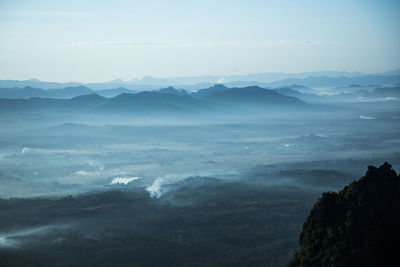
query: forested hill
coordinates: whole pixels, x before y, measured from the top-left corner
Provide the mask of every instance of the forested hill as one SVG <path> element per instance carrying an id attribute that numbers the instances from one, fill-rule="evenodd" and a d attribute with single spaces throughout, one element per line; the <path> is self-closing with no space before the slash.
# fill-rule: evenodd
<path id="1" fill-rule="evenodd" d="M 400 178 L 393 169 L 391 165 L 386 162 L 378 168 L 369 166 L 365 176 L 347 186 L 338 193 L 332 192 L 324 193 L 315 205 L 305 223 L 300 238 L 300 249 L 295 254 L 288 266 L 399 266 L 400 260 Z"/>

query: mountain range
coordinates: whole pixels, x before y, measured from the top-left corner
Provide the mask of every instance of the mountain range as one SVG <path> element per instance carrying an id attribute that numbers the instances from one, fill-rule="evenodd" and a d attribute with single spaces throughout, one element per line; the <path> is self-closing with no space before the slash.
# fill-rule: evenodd
<path id="1" fill-rule="evenodd" d="M 68 87 L 84 86 L 97 90 L 103 90 L 111 88 L 125 88 L 131 90 L 153 90 L 158 88 L 171 86 L 191 90 L 197 90 L 203 88 L 209 87 L 217 83 L 222 83 L 230 87 L 244 87 L 253 85 L 257 85 L 261 87 L 271 87 L 284 86 L 292 84 L 297 84 L 314 87 L 328 87 L 347 86 L 351 84 L 358 84 L 367 85 L 371 84 L 390 85 L 400 84 L 400 69 L 385 72 L 368 74 L 357 72 L 333 71 L 325 71 L 294 73 L 261 73 L 241 75 L 203 76 L 183 77 L 158 78 L 147 76 L 140 79 L 133 79 L 126 81 L 118 79 L 107 82 L 90 83 L 74 82 L 69 82 L 65 83 L 41 81 L 37 79 L 23 80 L 0 80 L 0 88 L 12 88 L 16 87 L 21 88 L 28 86 L 36 88 L 51 89 L 58 89 Z"/>
<path id="2" fill-rule="evenodd" d="M 380 101 L 395 100 L 400 98 L 400 87 L 390 87 L 364 86 L 355 84 L 345 87 L 338 87 L 325 91 L 321 91 L 301 85 L 294 85 L 275 88 L 263 88 L 258 86 L 238 87 L 230 88 L 221 84 L 216 84 L 210 87 L 193 92 L 169 87 L 151 91 L 143 91 L 137 92 L 124 88 L 120 88 L 100 90 L 95 90 L 82 86 L 46 90 L 32 87 L 16 88 L 0 88 L 0 110 L 4 112 L 11 111 L 21 111 L 49 109 L 66 111 L 81 110 L 97 112 L 108 111 L 130 111 L 151 113 L 163 111 L 169 112 L 211 110 L 225 108 L 250 108 L 254 109 L 278 107 L 291 108 L 298 108 L 308 106 L 304 103 L 331 103 L 339 101 Z M 324 92 L 331 92 L 331 94 L 324 94 Z"/>
<path id="3" fill-rule="evenodd" d="M 131 111 L 151 113 L 158 112 L 174 112 L 204 110 L 239 107 L 258 108 L 280 107 L 291 108 L 298 108 L 307 106 L 304 102 L 294 97 L 281 94 L 271 90 L 255 86 L 240 88 L 229 88 L 222 85 L 216 85 L 210 88 L 207 88 L 191 94 L 183 90 L 178 90 L 172 87 L 158 90 L 159 91 L 147 91 L 136 93 L 122 93 L 116 96 L 108 98 L 94 93 L 89 89 L 85 87 L 80 87 L 72 91 L 89 92 L 90 94 L 81 95 L 68 99 L 61 99 L 34 97 L 26 99 L 0 99 L 0 111 L 5 112 L 14 111 L 48 110 L 67 111 L 74 111 L 81 110 L 97 112 L 110 111 L 127 112 Z M 60 96 L 63 93 L 63 89 L 56 89 L 51 92 L 61 90 Z M 30 90 L 33 92 L 43 92 L 36 90 Z"/>
<path id="4" fill-rule="evenodd" d="M 100 90 L 96 91 L 84 86 L 75 86 L 56 89 L 47 89 L 35 88 L 30 86 L 26 86 L 23 88 L 0 88 L 0 98 L 29 98 L 33 97 L 50 98 L 70 98 L 82 95 L 86 95 L 95 93 L 102 96 L 107 97 L 113 97 L 120 94 L 125 93 L 135 93 L 135 91 L 120 87 L 119 88 L 109 89 Z"/>

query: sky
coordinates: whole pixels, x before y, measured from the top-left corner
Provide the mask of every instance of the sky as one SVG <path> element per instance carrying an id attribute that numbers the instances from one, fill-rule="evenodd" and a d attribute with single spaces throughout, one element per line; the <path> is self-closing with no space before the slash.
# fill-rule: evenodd
<path id="1" fill-rule="evenodd" d="M 400 0 L 338 0 L 332 1 L 302 0 L 296 1 L 276 0 L 211 0 L 193 1 L 164 0 L 129 1 L 115 0 L 111 1 L 73 0 L 64 1 L 44 0 L 12 0 L 8 1 L 0 0 L 0 79 L 16 79 L 21 80 L 35 78 L 47 81 L 60 81 L 101 82 L 119 78 L 126 80 L 145 76 L 164 77 L 211 75 L 226 75 L 271 72 L 281 72 L 290 73 L 329 70 L 374 73 L 400 68 Z"/>

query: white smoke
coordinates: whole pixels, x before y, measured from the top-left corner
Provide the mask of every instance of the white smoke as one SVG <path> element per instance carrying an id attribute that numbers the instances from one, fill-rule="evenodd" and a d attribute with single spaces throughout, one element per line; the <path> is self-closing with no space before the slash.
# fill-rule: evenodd
<path id="1" fill-rule="evenodd" d="M 12 247 L 16 247 L 17 243 L 16 241 L 11 239 L 6 236 L 0 236 L 0 247 L 8 247 L 8 248 Z"/>
<path id="2" fill-rule="evenodd" d="M 51 225 L 43 226 L 28 228 L 20 230 L 4 233 L 0 233 L 0 248 L 4 247 L 9 248 L 16 248 L 23 244 L 25 242 L 29 242 L 29 241 L 28 237 L 36 235 L 43 235 L 49 232 L 50 231 L 58 229 L 62 229 L 70 227 L 72 225 L 66 224 L 60 224 L 58 225 Z"/>
<path id="3" fill-rule="evenodd" d="M 140 177 L 117 177 L 115 178 L 109 183 L 113 185 L 118 184 L 122 184 L 126 185 L 133 181 L 140 179 Z"/>
<path id="4" fill-rule="evenodd" d="M 164 179 L 159 177 L 159 178 L 156 179 L 151 186 L 146 187 L 146 191 L 150 194 L 150 197 L 155 198 L 160 198 L 162 195 L 162 186 L 165 181 Z"/>
<path id="5" fill-rule="evenodd" d="M 369 116 L 364 116 L 360 115 L 360 119 L 369 120 L 373 120 L 377 118 Z"/>
<path id="6" fill-rule="evenodd" d="M 190 177 L 194 177 L 199 176 L 204 177 L 227 176 L 238 175 L 238 172 L 230 170 L 228 173 L 226 170 L 213 170 L 212 172 L 208 171 L 205 171 L 193 173 L 170 174 L 168 174 L 162 177 L 159 177 L 155 179 L 152 185 L 146 187 L 145 190 L 149 193 L 150 197 L 155 198 L 159 198 L 169 189 L 164 186 L 170 185 L 175 183 L 186 179 Z"/>
<path id="7" fill-rule="evenodd" d="M 284 147 L 291 147 L 295 145 L 292 144 L 283 144 Z"/>
<path id="8" fill-rule="evenodd" d="M 226 79 L 223 77 L 219 78 L 216 82 L 218 84 L 222 84 L 226 82 Z"/>

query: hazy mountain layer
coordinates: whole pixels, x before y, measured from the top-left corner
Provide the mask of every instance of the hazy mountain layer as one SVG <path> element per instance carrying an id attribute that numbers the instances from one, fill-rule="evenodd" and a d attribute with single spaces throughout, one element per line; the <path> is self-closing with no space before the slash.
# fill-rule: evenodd
<path id="1" fill-rule="evenodd" d="M 263 73 L 243 75 L 202 76 L 196 77 L 183 77 L 157 78 L 149 76 L 138 79 L 133 79 L 129 81 L 123 81 L 119 79 L 103 83 L 91 83 L 69 82 L 65 83 L 47 82 L 34 79 L 22 81 L 14 80 L 0 80 L 0 88 L 12 88 L 16 87 L 21 88 L 27 86 L 46 89 L 58 89 L 68 87 L 85 86 L 97 90 L 102 90 L 112 88 L 126 88 L 132 90 L 150 90 L 171 86 L 191 90 L 197 90 L 203 88 L 209 87 L 217 83 L 223 83 L 230 87 L 242 87 L 256 85 L 263 87 L 270 87 L 285 86 L 295 84 L 314 87 L 327 87 L 346 86 L 352 84 L 357 84 L 368 85 L 372 84 L 393 85 L 400 83 L 400 70 L 387 71 L 389 72 L 371 74 L 330 71 L 323 71 L 299 73 Z"/>
<path id="2" fill-rule="evenodd" d="M 171 88 L 148 92 L 142 92 L 134 94 L 128 93 L 124 93 L 111 98 L 106 98 L 96 94 L 82 95 L 69 99 L 36 98 L 22 99 L 0 99 L 0 109 L 3 111 L 25 111 L 44 110 L 75 111 L 79 110 L 87 112 L 127 112 L 131 111 L 152 113 L 167 112 L 180 112 L 200 110 L 209 111 L 211 107 L 212 109 L 224 108 L 223 104 L 229 104 L 232 106 L 240 106 L 251 105 L 254 107 L 266 108 L 284 106 L 292 108 L 306 106 L 301 100 L 266 89 L 258 87 L 234 88 L 229 88 L 223 87 L 225 91 L 219 91 L 219 85 L 211 88 L 202 90 L 192 95 Z"/>

